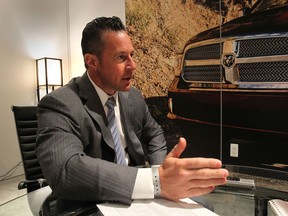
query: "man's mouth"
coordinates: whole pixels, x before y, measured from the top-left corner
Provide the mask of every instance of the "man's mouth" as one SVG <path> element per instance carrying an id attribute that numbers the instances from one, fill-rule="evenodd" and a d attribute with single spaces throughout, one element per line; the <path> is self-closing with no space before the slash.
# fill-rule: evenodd
<path id="1" fill-rule="evenodd" d="M 123 80 L 130 81 L 133 77 L 134 76 L 130 76 L 128 77 L 124 77 Z"/>

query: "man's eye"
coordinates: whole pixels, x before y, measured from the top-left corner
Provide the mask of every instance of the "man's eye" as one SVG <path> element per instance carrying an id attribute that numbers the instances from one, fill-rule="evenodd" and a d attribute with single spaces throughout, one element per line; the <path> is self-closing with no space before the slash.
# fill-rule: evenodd
<path id="1" fill-rule="evenodd" d="M 125 60 L 126 58 L 126 56 L 122 55 L 118 56 L 118 59 L 121 60 Z"/>

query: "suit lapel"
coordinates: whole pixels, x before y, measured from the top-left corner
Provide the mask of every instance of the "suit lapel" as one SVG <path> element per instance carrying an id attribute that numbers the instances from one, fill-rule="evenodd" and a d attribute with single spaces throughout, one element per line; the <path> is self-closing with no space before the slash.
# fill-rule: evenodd
<path id="1" fill-rule="evenodd" d="M 127 92 L 119 92 L 120 113 L 123 132 L 124 133 L 127 146 L 127 150 L 129 155 L 131 164 L 132 166 L 140 164 L 142 164 L 138 162 L 142 160 L 139 158 L 139 154 L 140 155 L 144 156 L 144 154 L 141 146 L 138 146 L 139 143 L 140 145 L 140 141 L 137 145 L 137 143 L 132 141 L 134 139 L 130 136 L 136 136 L 134 133 L 134 129 L 132 123 L 133 122 L 131 118 L 135 118 L 135 117 L 132 111 L 133 111 L 133 101 L 129 99 L 129 91 Z M 136 164 L 133 163 L 137 162 L 136 163 Z M 138 153 L 141 152 L 140 154 Z"/>
<path id="2" fill-rule="evenodd" d="M 83 102 L 84 107 L 89 114 L 95 121 L 99 126 L 103 135 L 103 138 L 107 145 L 114 149 L 114 142 L 110 131 L 108 127 L 107 126 L 108 124 L 105 112 L 100 100 L 100 99 L 96 91 L 90 81 L 86 72 L 80 79 L 79 82 L 79 95 Z"/>

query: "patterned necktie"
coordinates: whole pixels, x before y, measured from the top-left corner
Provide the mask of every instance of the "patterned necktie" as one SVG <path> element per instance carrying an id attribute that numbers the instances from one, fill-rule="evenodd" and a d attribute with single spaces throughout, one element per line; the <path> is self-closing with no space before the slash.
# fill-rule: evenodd
<path id="1" fill-rule="evenodd" d="M 108 121 L 108 125 L 111 131 L 112 136 L 114 141 L 115 146 L 115 150 L 117 162 L 117 164 L 126 165 L 125 155 L 124 150 L 122 146 L 118 129 L 116 122 L 115 115 L 114 107 L 115 105 L 115 101 L 114 97 L 111 97 L 107 100 L 106 105 L 108 108 L 108 112 L 107 117 Z"/>

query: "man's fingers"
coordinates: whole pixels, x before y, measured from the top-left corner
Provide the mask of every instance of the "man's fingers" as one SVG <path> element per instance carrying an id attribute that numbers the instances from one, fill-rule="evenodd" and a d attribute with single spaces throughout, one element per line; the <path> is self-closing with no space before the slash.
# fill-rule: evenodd
<path id="1" fill-rule="evenodd" d="M 219 159 L 211 158 L 198 157 L 195 157 L 191 158 L 182 158 L 182 163 L 185 164 L 185 168 L 188 169 L 197 169 L 208 168 L 217 169 L 222 167 L 222 163 Z"/>
<path id="2" fill-rule="evenodd" d="M 186 146 L 186 142 L 185 138 L 181 137 L 179 140 L 178 145 L 177 143 L 167 156 L 168 158 L 170 157 L 179 158 L 183 151 L 185 150 Z"/>

